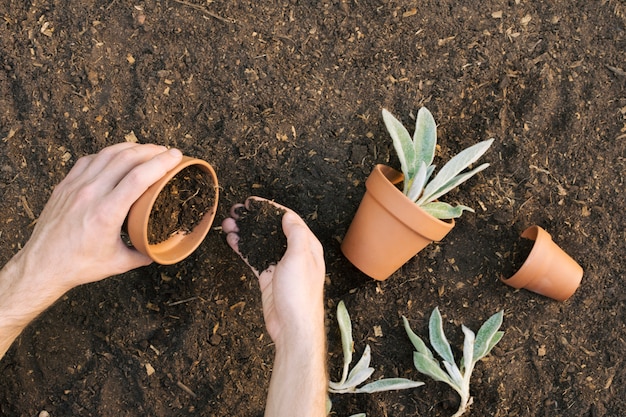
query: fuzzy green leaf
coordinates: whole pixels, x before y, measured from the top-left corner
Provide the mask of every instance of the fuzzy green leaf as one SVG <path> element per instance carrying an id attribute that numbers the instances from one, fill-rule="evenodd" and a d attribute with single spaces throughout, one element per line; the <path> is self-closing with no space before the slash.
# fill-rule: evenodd
<path id="1" fill-rule="evenodd" d="M 476 362 L 474 355 L 475 347 L 475 335 L 473 331 L 463 325 L 462 330 L 464 334 L 463 360 L 462 365 L 462 371 L 468 372 L 471 374 L 473 367 L 473 363 Z"/>
<path id="2" fill-rule="evenodd" d="M 451 190 L 466 181 L 479 172 L 485 169 L 490 166 L 489 162 L 481 165 L 470 171 L 465 172 L 458 175 L 453 178 L 445 184 L 438 189 L 429 191 L 431 193 L 427 195 L 427 191 L 428 190 L 424 190 L 424 194 L 422 196 L 418 201 L 418 204 L 423 205 L 427 203 L 435 200 L 441 196 L 445 195 Z"/>
<path id="3" fill-rule="evenodd" d="M 448 219 L 457 218 L 461 216 L 464 211 L 475 212 L 472 208 L 462 205 L 452 206 L 450 204 L 442 202 L 431 202 L 421 206 L 421 208 L 432 216 L 439 219 Z"/>
<path id="4" fill-rule="evenodd" d="M 394 147 L 398 156 L 405 179 L 405 194 L 406 194 L 408 183 L 413 177 L 418 168 L 416 162 L 415 155 L 415 151 L 411 137 L 406 129 L 399 120 L 394 117 L 390 112 L 385 109 L 382 112 L 384 122 L 393 142 Z"/>
<path id="5" fill-rule="evenodd" d="M 418 387 L 424 385 L 424 382 L 418 381 L 413 381 L 408 379 L 402 378 L 386 378 L 388 379 L 383 379 L 367 384 L 362 387 L 357 389 L 355 392 L 360 393 L 371 393 L 387 391 L 394 390 L 399 390 L 413 388 Z"/>
<path id="6" fill-rule="evenodd" d="M 434 360 L 434 357 L 431 351 L 425 344 L 422 339 L 413 332 L 409 325 L 409 323 L 405 316 L 402 316 L 403 321 L 405 330 L 410 340 L 415 347 L 416 351 Z"/>
<path id="7" fill-rule="evenodd" d="M 496 344 L 501 340 L 504 335 L 504 332 L 502 331 L 498 331 L 494 336 L 491 341 L 487 350 L 487 354 L 491 351 Z"/>
<path id="8" fill-rule="evenodd" d="M 495 344 L 501 339 L 503 332 L 498 332 L 498 330 L 502 324 L 503 320 L 503 312 L 502 310 L 490 317 L 481 327 L 477 333 L 474 348 L 473 360 L 476 362 L 488 354 Z M 499 338 L 494 341 L 499 333 Z"/>
<path id="9" fill-rule="evenodd" d="M 420 372 L 430 377 L 436 381 L 443 382 L 453 387 L 456 385 L 450 378 L 448 374 L 442 369 L 437 361 L 433 358 L 418 352 L 413 352 L 413 359 L 415 368 Z"/>
<path id="10" fill-rule="evenodd" d="M 476 144 L 462 151 L 447 162 L 435 177 L 426 187 L 423 196 L 417 203 L 422 205 L 422 202 L 431 201 L 442 195 L 441 190 L 447 187 L 448 183 L 456 177 L 460 173 L 484 154 L 494 141 L 494 139 L 490 139 Z"/>
<path id="11" fill-rule="evenodd" d="M 422 162 L 421 165 L 412 181 L 409 185 L 409 189 L 406 195 L 413 202 L 417 201 L 422 193 L 427 179 L 427 175 L 428 169 L 426 164 Z"/>
<path id="12" fill-rule="evenodd" d="M 463 386 L 463 376 L 460 371 L 458 366 L 454 363 L 448 363 L 447 361 L 443 361 L 443 364 L 446 371 L 453 383 L 452 387 L 456 389 Z"/>
<path id="13" fill-rule="evenodd" d="M 363 355 L 354 367 L 350 372 L 348 377 L 346 381 L 343 385 L 347 387 L 355 387 L 363 382 L 369 378 L 374 371 L 374 368 L 370 368 L 369 366 L 371 359 L 371 351 L 369 345 L 366 345 Z"/>
<path id="14" fill-rule="evenodd" d="M 337 307 L 337 319 L 341 335 L 342 346 L 344 359 L 344 366 L 341 380 L 339 384 L 343 384 L 347 377 L 350 363 L 352 362 L 352 354 L 353 344 L 351 320 L 347 310 L 343 301 L 340 301 Z"/>
<path id="15" fill-rule="evenodd" d="M 436 127 L 436 123 L 432 115 L 428 109 L 423 106 L 418 112 L 413 139 L 413 144 L 415 151 L 415 158 L 416 164 L 420 164 L 422 162 L 427 166 L 431 165 L 434 158 L 437 138 Z"/>
<path id="16" fill-rule="evenodd" d="M 430 343 L 443 360 L 451 364 L 455 363 L 453 354 L 449 343 L 446 337 L 443 329 L 442 320 L 438 307 L 436 307 L 431 314 L 429 324 L 429 331 Z"/>

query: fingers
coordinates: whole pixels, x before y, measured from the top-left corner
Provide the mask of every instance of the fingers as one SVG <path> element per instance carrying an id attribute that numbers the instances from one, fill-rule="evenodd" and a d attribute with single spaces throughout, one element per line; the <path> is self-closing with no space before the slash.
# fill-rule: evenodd
<path id="1" fill-rule="evenodd" d="M 244 207 L 247 207 L 243 204 L 239 203 L 232 206 L 229 213 L 232 219 L 238 220 L 240 216 L 238 210 L 239 210 Z"/>
<path id="2" fill-rule="evenodd" d="M 150 186 L 156 182 L 177 165 L 182 160 L 182 153 L 177 149 L 172 149 L 159 153 L 144 162 L 137 165 L 132 165 L 129 170 L 119 181 L 111 192 L 109 200 L 112 209 L 117 209 L 121 211 L 127 212 L 130 207 Z M 120 167 L 118 174 L 130 168 Z M 133 159 L 127 161 L 128 165 L 138 162 Z"/>
<path id="3" fill-rule="evenodd" d="M 68 182 L 74 181 L 74 179 L 82 175 L 85 170 L 89 167 L 96 155 L 89 155 L 79 158 L 78 160 L 71 169 L 70 171 L 64 179 L 63 182 L 67 183 Z"/>
<path id="4" fill-rule="evenodd" d="M 167 150 L 164 146 L 149 144 L 140 144 L 124 142 L 106 147 L 97 154 L 89 155 L 80 158 L 62 182 L 63 187 L 73 189 L 89 183 L 97 181 L 98 186 L 104 193 L 114 188 L 121 179 L 133 168 L 138 165 Z"/>
<path id="5" fill-rule="evenodd" d="M 109 157 L 109 153 L 98 154 L 92 165 L 96 169 L 95 176 L 102 187 L 112 190 L 132 171 L 137 167 L 151 160 L 157 156 L 166 153 L 167 149 L 163 146 L 151 145 L 137 145 L 122 150 Z M 103 165 L 102 161 L 108 159 L 107 163 Z M 93 167 L 88 167 L 89 172 Z M 106 175 L 101 174 L 106 171 Z"/>
<path id="6" fill-rule="evenodd" d="M 225 219 L 222 222 L 222 228 L 223 232 L 228 234 L 231 233 L 235 233 L 239 232 L 239 227 L 238 227 L 235 219 L 230 217 Z"/>
<path id="7" fill-rule="evenodd" d="M 304 254 L 309 254 L 317 265 L 323 264 L 323 249 L 319 241 L 307 226 L 303 219 L 292 210 L 286 207 L 269 200 L 260 197 L 252 196 L 245 201 L 245 207 L 248 208 L 251 200 L 267 202 L 285 210 L 282 221 L 283 232 L 287 239 L 287 249 L 284 256 L 296 256 Z M 230 213 L 231 217 L 224 219 L 222 223 L 222 230 L 227 234 L 226 240 L 229 245 L 235 252 L 241 256 L 238 245 L 239 241 L 238 234 L 240 230 L 237 224 L 237 220 L 239 217 L 238 211 L 242 206 L 242 204 L 236 204 L 231 207 Z M 259 276 L 257 270 L 253 272 Z M 262 275 L 267 271 L 263 271 Z"/>
<path id="8" fill-rule="evenodd" d="M 287 212 L 291 212 L 295 214 L 295 212 L 289 208 L 282 205 L 271 200 L 256 196 L 251 196 L 246 199 L 245 203 L 245 207 L 249 210 L 249 205 L 251 200 L 266 202 L 282 209 L 286 211 Z"/>
<path id="9" fill-rule="evenodd" d="M 125 247 L 122 248 L 123 252 L 123 256 L 118 257 L 123 260 L 123 264 L 119 268 L 119 273 L 123 273 L 130 270 L 144 266 L 150 265 L 154 261 L 149 257 L 132 248 Z"/>
<path id="10" fill-rule="evenodd" d="M 296 214 L 292 211 L 288 211 L 283 217 L 282 224 L 285 235 L 287 239 L 287 250 L 286 255 L 290 253 L 301 253 L 310 252 L 314 255 L 315 259 L 323 259 L 323 249 L 319 241 L 304 222 L 301 217 Z"/>
<path id="11" fill-rule="evenodd" d="M 238 235 L 235 233 L 228 233 L 226 237 L 226 240 L 229 245 L 236 253 L 240 254 L 238 244 L 240 239 Z"/>

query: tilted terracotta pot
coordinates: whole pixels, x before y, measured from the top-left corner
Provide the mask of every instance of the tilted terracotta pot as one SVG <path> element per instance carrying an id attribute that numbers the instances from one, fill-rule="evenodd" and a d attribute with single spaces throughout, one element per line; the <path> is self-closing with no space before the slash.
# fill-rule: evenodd
<path id="1" fill-rule="evenodd" d="M 202 242 L 210 229 L 216 214 L 219 194 L 217 177 L 215 171 L 209 163 L 199 159 L 183 156 L 182 161 L 157 182 L 150 187 L 131 207 L 127 220 L 128 233 L 132 244 L 139 251 L 147 255 L 157 263 L 167 265 L 177 263 L 191 254 Z M 201 221 L 191 232 L 186 234 L 178 233 L 158 244 L 150 244 L 148 238 L 148 224 L 152 208 L 159 194 L 169 181 L 182 170 L 192 165 L 196 165 L 210 176 L 215 192 L 214 206 L 204 216 Z"/>
<path id="2" fill-rule="evenodd" d="M 531 226 L 522 233 L 522 237 L 535 241 L 529 255 L 518 271 L 511 277 L 501 281 L 515 288 L 523 288 L 556 300 L 564 301 L 574 294 L 582 279 L 583 270 L 579 264 L 566 253 L 552 240 L 551 235 L 539 226 Z"/>
<path id="3" fill-rule="evenodd" d="M 377 280 L 385 280 L 416 254 L 431 242 L 441 240 L 454 226 L 454 221 L 446 222 L 431 216 L 403 194 L 395 185 L 403 180 L 403 174 L 385 165 L 380 164 L 375 166 L 366 183 L 366 191 L 355 216 L 341 244 L 341 249 L 348 260 L 364 273 Z"/>

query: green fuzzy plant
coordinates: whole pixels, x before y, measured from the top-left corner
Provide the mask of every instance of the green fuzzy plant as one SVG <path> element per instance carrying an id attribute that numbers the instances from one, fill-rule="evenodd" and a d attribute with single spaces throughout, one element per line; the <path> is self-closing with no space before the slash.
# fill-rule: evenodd
<path id="1" fill-rule="evenodd" d="M 453 206 L 436 200 L 477 173 L 488 167 L 488 163 L 483 164 L 469 171 L 462 172 L 481 157 L 491 145 L 494 139 L 490 139 L 471 146 L 450 159 L 432 180 L 429 180 L 435 168 L 432 164 L 434 157 L 437 139 L 436 124 L 432 114 L 424 106 L 419 110 L 416 120 L 415 130 L 412 138 L 407 130 L 397 118 L 384 108 L 382 112 L 384 122 L 391 137 L 401 165 L 401 169 L 404 175 L 403 193 L 412 201 L 416 202 L 421 208 L 434 217 L 441 219 L 459 218 L 465 210 L 473 212 L 472 208 L 462 205 Z"/>
<path id="2" fill-rule="evenodd" d="M 402 378 L 387 378 L 378 380 L 359 387 L 358 386 L 366 381 L 374 372 L 374 368 L 370 367 L 371 355 L 370 345 L 366 345 L 364 352 L 355 366 L 350 371 L 350 366 L 352 359 L 353 345 L 351 319 L 342 300 L 338 305 L 337 310 L 337 318 L 341 335 L 344 363 L 342 377 L 339 382 L 329 382 L 329 392 L 338 394 L 351 393 L 371 393 L 384 391 L 405 389 L 419 387 L 425 383 Z"/>
<path id="3" fill-rule="evenodd" d="M 429 376 L 434 380 L 446 383 L 456 391 L 461 397 L 459 408 L 452 417 L 459 417 L 467 411 L 473 400 L 470 394 L 470 380 L 475 364 L 489 353 L 494 346 L 501 340 L 504 332 L 498 331 L 503 321 L 503 310 L 492 316 L 482 325 L 477 334 L 463 325 L 462 329 L 464 336 L 463 357 L 457 366 L 449 343 L 443 330 L 442 319 L 439 309 L 435 308 L 430 316 L 429 327 L 430 343 L 437 353 L 443 360 L 443 368 L 439 363 L 425 343 L 411 329 L 407 319 L 403 316 L 404 327 L 408 336 L 416 350 L 413 357 L 415 366 L 418 371 Z"/>

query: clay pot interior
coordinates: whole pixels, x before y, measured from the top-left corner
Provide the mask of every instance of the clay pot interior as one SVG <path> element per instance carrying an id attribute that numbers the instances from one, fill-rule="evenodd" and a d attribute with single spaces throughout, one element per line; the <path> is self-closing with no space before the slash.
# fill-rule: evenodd
<path id="1" fill-rule="evenodd" d="M 170 171 L 150 188 L 134 203 L 129 212 L 127 223 L 128 232 L 131 243 L 137 250 L 147 255 L 157 263 L 167 265 L 177 263 L 191 254 L 201 243 L 210 229 L 216 214 L 219 194 L 217 177 L 213 168 L 208 162 L 202 160 L 184 156 L 180 164 Z M 177 232 L 158 243 L 152 243 L 149 234 L 149 225 L 152 209 L 161 191 L 165 188 L 169 181 L 186 168 L 194 165 L 210 177 L 208 182 L 213 185 L 214 197 L 212 206 L 190 232 Z"/>
<path id="2" fill-rule="evenodd" d="M 581 266 L 557 245 L 552 239 L 550 234 L 540 227 L 535 225 L 528 228 L 522 233 L 521 237 L 535 241 L 527 258 L 517 272 L 511 277 L 507 279 L 502 278 L 503 282 L 515 288 L 523 288 L 559 301 L 564 301 L 574 294 L 580 284 L 583 273 Z"/>

